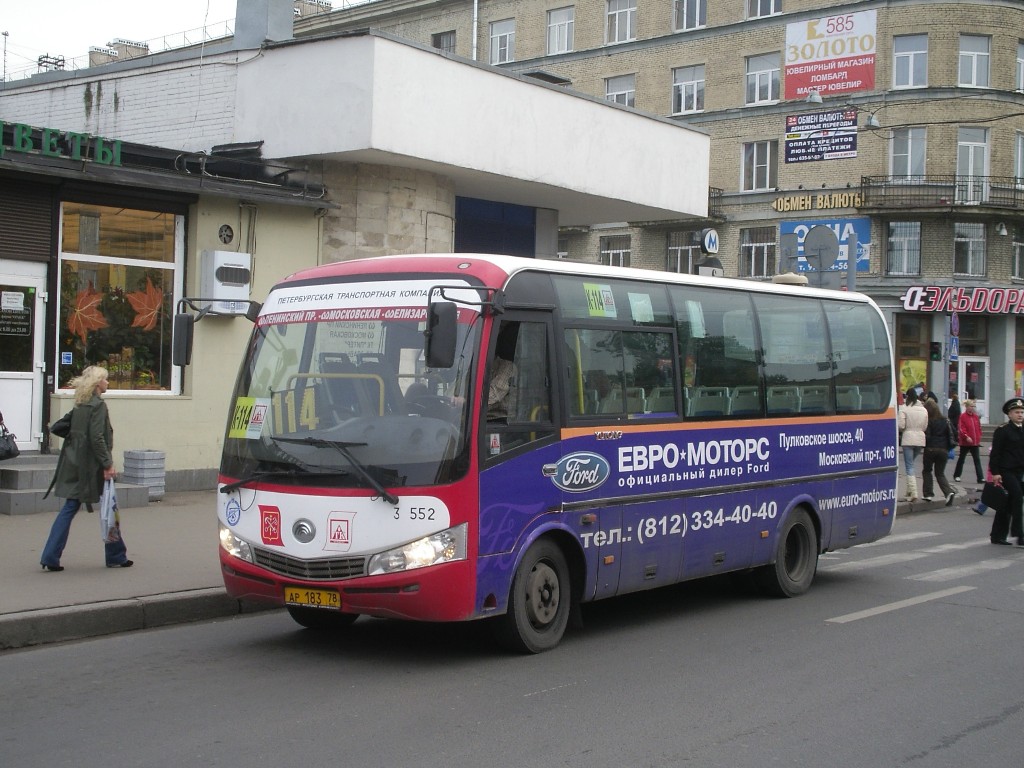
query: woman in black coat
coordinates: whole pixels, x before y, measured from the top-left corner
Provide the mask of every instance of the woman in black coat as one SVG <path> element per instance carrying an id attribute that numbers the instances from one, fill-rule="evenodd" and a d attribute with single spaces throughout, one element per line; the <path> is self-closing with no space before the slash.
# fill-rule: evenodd
<path id="1" fill-rule="evenodd" d="M 929 419 L 925 434 L 923 481 L 923 497 L 927 502 L 933 498 L 933 473 L 943 494 L 947 506 L 951 505 L 955 497 L 955 493 L 944 476 L 944 472 L 950 450 L 957 442 L 947 418 L 943 416 L 936 401 L 928 399 L 924 402 Z"/>
<path id="2" fill-rule="evenodd" d="M 52 526 L 39 561 L 45 571 L 63 571 L 60 560 L 67 542 L 72 521 L 83 503 L 92 504 L 99 501 L 105 480 L 115 478 L 117 473 L 113 463 L 113 432 L 106 403 L 100 397 L 107 389 L 108 371 L 100 366 L 90 366 L 69 383 L 75 390 L 75 406 L 72 412 L 70 432 L 64 441 L 51 487 L 65 501 Z M 107 567 L 130 567 L 134 563 L 126 557 L 126 547 L 118 532 L 117 540 L 105 543 L 105 559 Z"/>

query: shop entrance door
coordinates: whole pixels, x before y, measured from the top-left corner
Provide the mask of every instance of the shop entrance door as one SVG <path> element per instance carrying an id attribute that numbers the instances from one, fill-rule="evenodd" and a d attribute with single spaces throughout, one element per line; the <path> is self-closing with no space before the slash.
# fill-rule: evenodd
<path id="1" fill-rule="evenodd" d="M 970 398 L 976 401 L 978 414 L 982 424 L 987 424 L 990 407 L 989 400 L 989 357 L 982 357 L 960 356 L 958 363 L 957 390 L 962 403 L 964 399 Z"/>
<path id="2" fill-rule="evenodd" d="M 42 406 L 44 390 L 44 366 L 45 294 L 46 264 L 5 260 L 0 268 L 0 411 L 9 430 L 17 435 L 20 450 L 39 451 L 42 436 Z"/>

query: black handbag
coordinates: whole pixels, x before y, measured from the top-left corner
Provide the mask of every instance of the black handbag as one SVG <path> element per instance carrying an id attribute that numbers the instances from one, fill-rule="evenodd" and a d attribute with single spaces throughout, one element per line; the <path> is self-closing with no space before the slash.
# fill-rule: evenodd
<path id="1" fill-rule="evenodd" d="M 16 435 L 9 431 L 3 421 L 2 413 L 0 415 L 0 460 L 5 460 L 15 458 L 20 454 L 20 450 L 17 445 L 16 440 Z"/>
<path id="2" fill-rule="evenodd" d="M 61 438 L 66 438 L 70 432 L 71 428 L 71 419 L 73 410 L 67 413 L 51 425 L 49 430 L 51 434 Z"/>
<path id="3" fill-rule="evenodd" d="M 986 482 L 982 490 L 981 499 L 982 504 L 998 512 L 1002 512 L 1006 510 L 1008 506 L 1008 493 L 1004 487 L 991 482 Z"/>

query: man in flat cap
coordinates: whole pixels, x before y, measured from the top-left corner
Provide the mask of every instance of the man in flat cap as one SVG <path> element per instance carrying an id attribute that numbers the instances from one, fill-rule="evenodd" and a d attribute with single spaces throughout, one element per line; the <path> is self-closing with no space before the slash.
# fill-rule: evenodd
<path id="1" fill-rule="evenodd" d="M 989 468 L 995 482 L 1002 485 L 1008 493 L 1008 508 L 1002 512 L 996 511 L 990 534 L 992 544 L 1008 545 L 1007 535 L 1015 536 L 1017 545 L 1024 546 L 1024 523 L 1022 519 L 1024 500 L 1022 485 L 1024 478 L 1024 398 L 1014 397 L 1005 403 L 1002 410 L 1009 420 L 995 430 L 989 461 Z"/>

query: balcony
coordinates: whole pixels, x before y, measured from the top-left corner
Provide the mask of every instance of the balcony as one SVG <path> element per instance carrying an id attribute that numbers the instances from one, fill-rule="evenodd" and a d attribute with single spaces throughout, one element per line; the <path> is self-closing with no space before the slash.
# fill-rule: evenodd
<path id="1" fill-rule="evenodd" d="M 940 209 L 946 211 L 955 207 L 979 207 L 1003 210 L 1024 210 L 1024 179 L 1010 176 L 921 175 L 917 176 L 865 176 L 861 178 L 861 209 L 914 210 Z"/>

